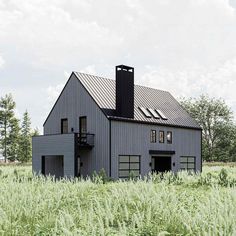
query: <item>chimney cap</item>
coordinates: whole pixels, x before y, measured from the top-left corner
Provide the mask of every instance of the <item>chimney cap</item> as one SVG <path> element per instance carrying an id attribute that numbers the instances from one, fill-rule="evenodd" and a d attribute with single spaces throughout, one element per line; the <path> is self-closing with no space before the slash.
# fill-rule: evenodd
<path id="1" fill-rule="evenodd" d="M 134 72 L 134 68 L 129 66 L 123 65 L 124 64 L 116 66 L 116 71 L 119 70 L 124 70 L 128 72 Z"/>

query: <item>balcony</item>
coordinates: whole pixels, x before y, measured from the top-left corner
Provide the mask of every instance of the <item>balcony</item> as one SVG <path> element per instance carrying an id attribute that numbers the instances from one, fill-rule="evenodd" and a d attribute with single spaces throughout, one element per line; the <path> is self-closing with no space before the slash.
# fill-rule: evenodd
<path id="1" fill-rule="evenodd" d="M 78 133 L 78 142 L 79 148 L 84 149 L 92 149 L 94 146 L 94 134 L 86 133 Z"/>

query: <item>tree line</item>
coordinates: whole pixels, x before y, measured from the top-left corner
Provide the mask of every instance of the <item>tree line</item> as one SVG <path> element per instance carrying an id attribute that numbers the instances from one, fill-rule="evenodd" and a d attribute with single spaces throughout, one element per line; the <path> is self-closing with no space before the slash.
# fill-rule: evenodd
<path id="1" fill-rule="evenodd" d="M 198 123 L 202 129 L 202 152 L 203 160 L 208 161 L 222 161 L 227 162 L 232 161 L 236 161 L 236 126 L 232 110 L 230 108 L 223 99 L 211 98 L 207 95 L 202 95 L 198 98 L 181 98 L 180 103 L 185 109 Z"/>
<path id="2" fill-rule="evenodd" d="M 180 98 L 180 103 L 185 110 L 198 122 L 202 129 L 202 152 L 203 160 L 208 161 L 236 161 L 236 126 L 232 110 L 225 102 L 223 99 L 211 98 L 207 95 L 202 95 L 197 98 Z M 24 112 L 22 120 L 17 119 L 15 112 L 16 104 L 11 94 L 6 94 L 5 96 L 0 98 L 0 151 L 6 161 L 15 161 L 26 162 L 32 159 L 32 144 L 31 140 L 32 136 L 40 134 L 39 133 L 38 129 L 31 130 L 31 120 L 27 110 Z"/>
<path id="3" fill-rule="evenodd" d="M 32 130 L 31 125 L 31 120 L 29 114 L 27 110 L 24 112 L 23 117 L 21 121 L 17 118 L 15 112 L 16 104 L 11 94 L 6 94 L 5 96 L 0 98 L 0 151 L 3 156 L 5 161 L 13 161 L 26 162 L 32 160 L 32 143 L 31 139 L 33 135 L 38 135 L 39 133 L 38 129 Z"/>

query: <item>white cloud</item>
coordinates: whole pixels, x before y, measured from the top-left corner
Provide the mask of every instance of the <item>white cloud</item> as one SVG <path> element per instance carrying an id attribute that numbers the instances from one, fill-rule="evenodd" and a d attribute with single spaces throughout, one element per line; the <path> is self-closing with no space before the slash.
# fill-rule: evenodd
<path id="1" fill-rule="evenodd" d="M 84 68 L 85 69 L 79 70 L 83 73 L 92 74 L 92 75 L 96 75 L 95 65 L 89 65 Z"/>
<path id="2" fill-rule="evenodd" d="M 236 52 L 236 0 L 151 0 L 145 2 L 141 0 L 100 1 L 86 0 L 50 0 L 23 1 L 16 0 L 6 1 L 0 0 L 0 53 L 4 56 L 4 60 L 0 58 L 0 67 L 7 61 L 7 67 L 0 71 L 0 78 L 7 78 L 1 84 L 2 91 L 9 91 L 5 89 L 14 86 L 18 92 L 28 86 L 29 94 L 37 94 L 42 102 L 37 105 L 47 104 L 47 108 L 41 109 L 45 112 L 40 121 L 38 117 L 39 111 L 34 110 L 33 119 L 37 120 L 37 126 L 42 125 L 43 119 L 53 104 L 65 83 L 63 76 L 67 78 L 73 70 L 114 78 L 114 66 L 118 64 L 127 64 L 135 67 L 135 81 L 143 84 L 170 91 L 176 96 L 195 96 L 206 92 L 213 96 L 222 97 L 227 100 L 236 112 L 236 97 L 233 92 L 236 88 L 235 78 Z M 27 99 L 23 96 L 17 96 L 20 107 L 35 107 L 33 99 Z"/>
<path id="3" fill-rule="evenodd" d="M 64 71 L 64 76 L 67 80 L 68 79 L 71 73 L 67 71 Z"/>
<path id="4" fill-rule="evenodd" d="M 229 3 L 231 7 L 236 8 L 236 0 L 229 0 Z"/>
<path id="5" fill-rule="evenodd" d="M 52 103 L 56 101 L 56 100 L 63 88 L 65 84 L 61 83 L 62 84 L 59 84 L 55 86 L 50 86 L 46 89 L 48 102 L 49 102 L 51 106 L 52 104 Z"/>
<path id="6" fill-rule="evenodd" d="M 35 67 L 46 68 L 50 66 L 61 66 L 67 63 L 71 63 L 74 59 L 74 65 L 80 53 L 81 56 L 86 54 L 89 48 L 93 53 L 100 54 L 117 46 L 121 41 L 119 35 L 102 25 L 97 23 L 94 19 L 90 20 L 82 19 L 80 17 L 81 13 L 86 7 L 87 11 L 91 6 L 84 1 L 79 1 L 80 5 L 75 1 L 73 1 L 69 8 L 66 1 L 42 1 L 38 2 L 26 1 L 13 1 L 9 5 L 0 9 L 0 32 L 2 35 L 0 42 L 5 42 L 6 46 L 10 46 L 17 42 L 18 49 L 23 53 L 24 57 L 34 57 L 33 61 L 29 60 L 28 63 Z M 73 7 L 77 7 L 76 15 L 73 8 Z"/>
<path id="7" fill-rule="evenodd" d="M 0 69 L 4 67 L 5 63 L 5 61 L 1 55 L 0 56 Z"/>
<path id="8" fill-rule="evenodd" d="M 46 88 L 47 100 L 47 106 L 45 107 L 49 108 L 53 105 L 60 94 L 63 88 L 64 87 L 66 82 L 69 78 L 71 73 L 69 73 L 66 71 L 64 71 L 64 81 L 56 85 L 51 85 Z M 85 69 L 79 70 L 83 73 L 94 74 L 96 74 L 95 66 L 93 65 L 89 65 L 84 68 Z"/>
<path id="9" fill-rule="evenodd" d="M 148 86 L 170 91 L 174 95 L 177 97 L 185 96 L 186 97 L 197 96 L 204 93 L 207 93 L 211 96 L 225 99 L 228 104 L 235 109 L 236 107 L 236 95 L 235 91 L 236 87 L 236 57 L 232 59 L 225 62 L 219 66 L 213 66 L 209 68 L 205 68 L 204 66 L 189 69 L 181 70 L 176 70 L 172 71 L 165 68 L 159 68 L 155 69 L 150 66 L 146 66 L 146 72 L 144 73 L 138 83 L 144 84 L 148 84 Z"/>

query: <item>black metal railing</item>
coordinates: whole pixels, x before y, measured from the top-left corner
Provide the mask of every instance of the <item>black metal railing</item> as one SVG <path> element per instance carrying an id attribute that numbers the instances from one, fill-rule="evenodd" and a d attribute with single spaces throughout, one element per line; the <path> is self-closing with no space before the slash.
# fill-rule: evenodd
<path id="1" fill-rule="evenodd" d="M 86 147 L 90 147 L 91 149 L 94 145 L 94 134 L 86 133 L 78 133 L 78 142 L 79 146 Z"/>

